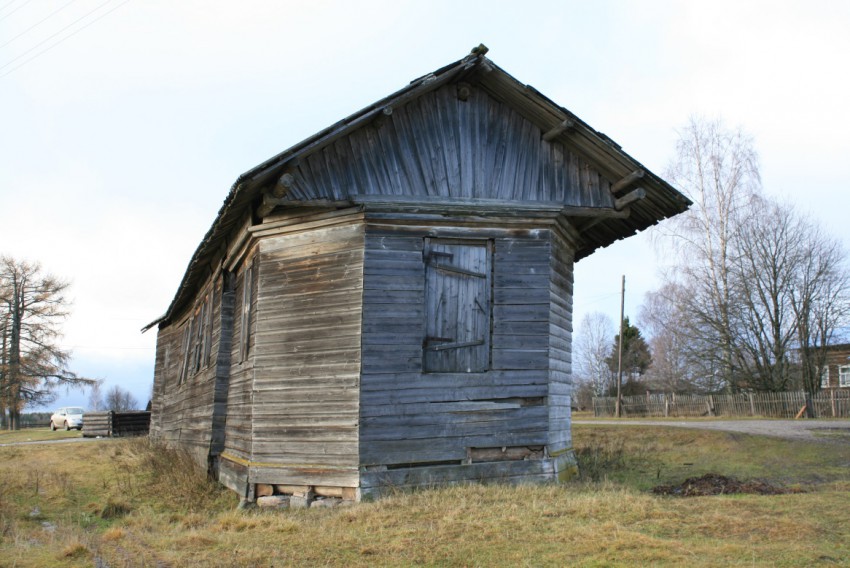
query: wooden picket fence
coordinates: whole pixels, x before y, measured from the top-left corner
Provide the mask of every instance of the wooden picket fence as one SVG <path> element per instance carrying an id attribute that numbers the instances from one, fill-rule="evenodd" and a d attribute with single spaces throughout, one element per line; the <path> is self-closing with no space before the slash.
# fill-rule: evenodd
<path id="1" fill-rule="evenodd" d="M 629 417 L 695 417 L 708 416 L 795 418 L 807 404 L 807 394 L 802 391 L 797 392 L 753 393 L 743 393 L 731 395 L 707 395 L 651 394 L 622 397 L 622 415 Z M 819 392 L 810 398 L 810 407 L 814 417 L 823 418 L 850 418 L 850 390 L 829 389 Z M 616 397 L 600 397 L 593 399 L 594 416 L 599 417 L 614 416 L 616 411 Z"/>

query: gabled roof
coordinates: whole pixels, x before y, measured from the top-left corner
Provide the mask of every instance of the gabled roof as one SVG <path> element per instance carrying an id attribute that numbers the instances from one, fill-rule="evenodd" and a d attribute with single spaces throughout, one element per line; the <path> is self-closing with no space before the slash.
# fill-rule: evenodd
<path id="1" fill-rule="evenodd" d="M 602 222 L 588 223 L 581 232 L 586 246 L 576 254 L 578 260 L 595 250 L 645 229 L 663 219 L 682 212 L 688 208 L 690 201 L 666 182 L 645 168 L 608 137 L 592 128 L 565 108 L 556 104 L 529 85 L 524 85 L 486 58 L 487 48 L 482 45 L 474 49 L 468 56 L 413 81 L 403 88 L 321 131 L 242 174 L 233 185 L 211 227 L 194 253 L 178 290 L 165 315 L 148 325 L 145 330 L 160 322 L 167 321 L 191 299 L 197 286 L 201 284 L 208 273 L 208 263 L 243 219 L 246 211 L 260 200 L 264 189 L 276 183 L 287 168 L 375 120 L 385 109 L 398 108 L 448 84 L 463 82 L 473 83 L 495 99 L 508 106 L 539 128 L 548 137 L 558 140 L 582 156 L 613 184 L 620 180 L 639 180 L 643 198 L 630 204 L 628 216 L 609 217 Z"/>

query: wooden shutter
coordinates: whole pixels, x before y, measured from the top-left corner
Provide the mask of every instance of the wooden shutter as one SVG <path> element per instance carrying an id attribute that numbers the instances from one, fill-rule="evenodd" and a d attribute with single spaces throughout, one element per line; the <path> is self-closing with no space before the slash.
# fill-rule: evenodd
<path id="1" fill-rule="evenodd" d="M 489 369 L 491 300 L 491 246 L 489 241 L 465 241 L 445 239 L 426 239 L 424 253 L 426 268 L 426 335 L 423 345 L 423 364 L 425 372 L 483 372 Z"/>

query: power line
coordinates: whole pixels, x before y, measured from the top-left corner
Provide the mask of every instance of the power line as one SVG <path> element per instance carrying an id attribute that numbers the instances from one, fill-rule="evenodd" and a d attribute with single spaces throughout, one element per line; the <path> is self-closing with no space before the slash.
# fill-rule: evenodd
<path id="1" fill-rule="evenodd" d="M 5 15 L 0 17 L 0 21 L 4 20 L 25 6 L 32 2 L 32 0 L 26 0 L 25 2 L 14 9 Z M 13 0 L 3 6 L 0 10 L 4 9 L 10 5 L 15 1 Z"/>
<path id="2" fill-rule="evenodd" d="M 0 48 L 4 47 L 10 43 L 28 32 L 58 13 L 65 8 L 77 0 L 71 0 L 59 8 L 55 10 L 39 21 L 2 44 L 0 44 Z"/>
<path id="3" fill-rule="evenodd" d="M 65 349 L 76 350 L 145 350 L 152 351 L 156 349 L 153 347 L 129 347 L 107 346 L 72 346 Z"/>
<path id="4" fill-rule="evenodd" d="M 131 0 L 125 0 L 116 6 L 87 23 L 71 33 L 22 62 L 1 75 L 0 78 L 5 77 L 17 69 L 33 60 L 62 43 L 114 11 Z M 113 0 L 106 0 L 106 1 L 60 30 L 0 67 L 0 71 L 11 64 L 34 50 L 56 36 L 111 2 Z"/>
<path id="5" fill-rule="evenodd" d="M 0 11 L 5 10 L 9 5 L 13 4 L 16 0 L 9 0 L 8 2 L 1 6 L 0 7 Z"/>
<path id="6" fill-rule="evenodd" d="M 19 59 L 25 56 L 42 45 L 76 24 L 101 8 L 113 0 L 107 0 L 104 2 L 85 14 L 46 38 L 29 49 L 20 54 L 3 65 L 0 65 L 0 70 L 10 65 Z"/>

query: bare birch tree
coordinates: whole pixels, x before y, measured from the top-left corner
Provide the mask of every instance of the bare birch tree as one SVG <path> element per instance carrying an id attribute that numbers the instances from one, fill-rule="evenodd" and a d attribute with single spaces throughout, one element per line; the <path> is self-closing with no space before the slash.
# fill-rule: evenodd
<path id="1" fill-rule="evenodd" d="M 647 333 L 649 346 L 652 354 L 652 365 L 647 372 L 646 381 L 654 388 L 667 392 L 690 393 L 709 393 L 718 391 L 723 386 L 717 379 L 717 369 L 712 366 L 714 361 L 703 356 L 707 348 L 699 341 L 699 335 L 694 332 L 688 313 L 684 308 L 688 303 L 688 289 L 674 282 L 666 282 L 659 290 L 647 292 L 639 312 L 640 325 Z"/>
<path id="2" fill-rule="evenodd" d="M 102 389 L 103 380 L 95 380 L 90 386 L 88 402 L 88 411 L 98 411 L 103 410 L 104 404 Z"/>
<path id="3" fill-rule="evenodd" d="M 825 362 L 825 347 L 850 314 L 850 282 L 843 247 L 821 231 L 815 222 L 789 206 L 761 196 L 757 159 L 751 139 L 739 131 L 727 131 L 719 121 L 692 119 L 682 134 L 668 177 L 694 201 L 694 208 L 664 224 L 656 232 L 657 241 L 676 253 L 662 289 L 649 295 L 641 319 L 652 324 L 650 330 L 656 361 L 652 374 L 671 386 L 677 384 L 673 374 L 688 368 L 690 383 L 715 392 L 721 384 L 727 390 L 751 389 L 773 391 L 804 387 L 811 393 L 818 389 L 820 372 Z M 794 358 L 800 360 L 800 373 L 795 373 Z"/>
<path id="4" fill-rule="evenodd" d="M 737 379 L 734 357 L 733 310 L 737 304 L 731 273 L 734 262 L 732 241 L 743 221 L 750 212 L 753 199 L 760 193 L 760 178 L 757 155 L 751 138 L 741 130 L 728 130 L 721 121 L 692 117 L 677 141 L 676 156 L 666 173 L 667 178 L 693 201 L 691 209 L 661 225 L 655 232 L 658 243 L 672 251 L 676 259 L 674 268 L 667 273 L 667 280 L 688 287 L 688 293 L 681 296 L 696 341 L 705 350 L 702 355 L 707 365 L 717 370 L 720 381 L 734 389 Z"/>
<path id="5" fill-rule="evenodd" d="M 9 429 L 19 429 L 20 415 L 27 404 L 37 405 L 53 402 L 55 389 L 60 386 L 82 386 L 91 383 L 66 369 L 71 355 L 59 346 L 61 335 L 59 326 L 67 315 L 67 302 L 63 294 L 69 284 L 51 275 L 42 273 L 39 265 L 3 256 L 0 260 L 0 350 L 0 405 L 9 413 Z"/>
<path id="6" fill-rule="evenodd" d="M 603 313 L 599 312 L 587 313 L 582 319 L 575 335 L 573 361 L 575 365 L 577 381 L 588 386 L 592 396 L 602 396 L 606 394 L 610 385 L 611 375 L 606 360 L 610 355 L 611 338 L 615 333 L 615 328 L 611 319 Z"/>

